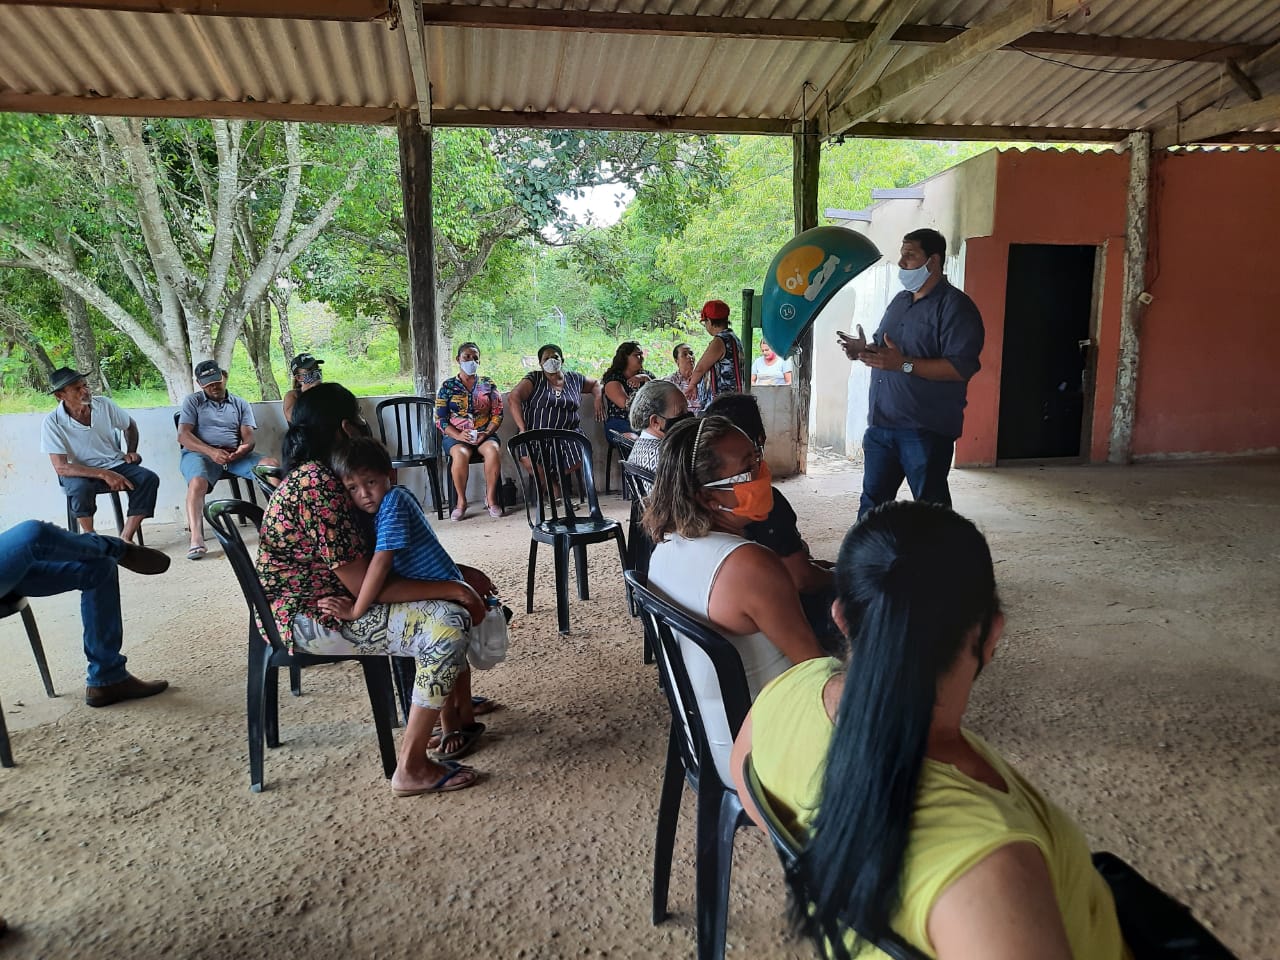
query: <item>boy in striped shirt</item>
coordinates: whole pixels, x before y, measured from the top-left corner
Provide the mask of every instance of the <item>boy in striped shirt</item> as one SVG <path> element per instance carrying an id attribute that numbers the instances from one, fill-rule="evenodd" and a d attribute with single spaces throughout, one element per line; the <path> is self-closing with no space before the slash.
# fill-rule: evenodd
<path id="1" fill-rule="evenodd" d="M 493 587 L 486 576 L 469 569 L 475 576 L 467 578 L 440 543 L 418 502 L 404 487 L 394 484 L 391 460 L 382 444 L 371 438 L 356 438 L 333 452 L 331 467 L 359 509 L 374 516 L 375 550 L 355 602 L 332 596 L 319 601 L 322 610 L 342 620 L 355 620 L 367 612 L 392 572 L 402 577 L 427 581 L 454 580 L 469 582 L 482 596 Z M 464 757 L 474 748 L 486 725 L 474 720 L 475 712 L 488 712 L 497 706 L 486 698 L 471 698 L 470 671 L 465 668 L 441 714 L 441 728 L 430 744 L 437 760 L 450 761 Z"/>
<path id="2" fill-rule="evenodd" d="M 390 572 L 405 578 L 433 581 L 465 579 L 460 569 L 440 543 L 417 500 L 403 487 L 392 483 L 393 469 L 389 455 L 381 443 L 371 438 L 359 438 L 334 451 L 332 466 L 357 508 L 374 516 L 375 550 L 353 607 L 335 614 L 341 619 L 354 620 L 365 614 L 383 588 Z"/>

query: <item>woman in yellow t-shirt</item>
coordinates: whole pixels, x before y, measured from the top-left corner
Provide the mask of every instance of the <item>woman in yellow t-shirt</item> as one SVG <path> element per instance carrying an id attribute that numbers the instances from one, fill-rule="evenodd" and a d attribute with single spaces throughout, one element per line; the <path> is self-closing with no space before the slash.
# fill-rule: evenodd
<path id="1" fill-rule="evenodd" d="M 748 752 L 761 785 L 776 810 L 805 844 L 789 883 L 797 925 L 830 957 L 883 957 L 870 942 L 893 932 L 925 954 L 945 960 L 1123 960 L 1128 959 L 1110 890 L 1092 865 L 1085 837 L 1068 816 L 1046 800 L 986 743 L 961 727 L 973 683 L 995 650 L 1003 627 L 988 544 L 973 524 L 944 506 L 897 501 L 878 508 L 847 533 L 838 559 L 833 617 L 852 644 L 849 668 L 835 659 L 810 660 L 793 667 L 761 692 L 736 742 L 731 768 L 737 775 Z M 757 822 L 763 824 L 741 783 L 738 790 Z"/>

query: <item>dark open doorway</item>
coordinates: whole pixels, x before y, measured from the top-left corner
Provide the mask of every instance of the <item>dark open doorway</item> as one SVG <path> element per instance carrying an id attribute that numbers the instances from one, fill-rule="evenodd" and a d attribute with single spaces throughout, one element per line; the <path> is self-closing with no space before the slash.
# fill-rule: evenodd
<path id="1" fill-rule="evenodd" d="M 1087 410 L 1091 408 L 1092 319 L 1095 295 L 1095 275 L 1098 247 L 1077 245 L 1012 244 L 1009 251 L 997 447 L 997 459 L 1078 458 L 1087 446 Z"/>

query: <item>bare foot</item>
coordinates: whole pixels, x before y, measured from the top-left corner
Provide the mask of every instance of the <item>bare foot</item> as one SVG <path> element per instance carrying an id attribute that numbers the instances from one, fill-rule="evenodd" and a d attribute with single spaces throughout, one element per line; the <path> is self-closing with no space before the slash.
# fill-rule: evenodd
<path id="1" fill-rule="evenodd" d="M 432 793 L 452 792 L 473 786 L 479 781 L 479 774 L 473 768 L 457 764 L 445 764 L 427 763 L 420 775 L 412 775 L 407 772 L 403 773 L 399 767 L 392 778 L 391 784 L 393 795 L 397 797 L 409 797 Z"/>

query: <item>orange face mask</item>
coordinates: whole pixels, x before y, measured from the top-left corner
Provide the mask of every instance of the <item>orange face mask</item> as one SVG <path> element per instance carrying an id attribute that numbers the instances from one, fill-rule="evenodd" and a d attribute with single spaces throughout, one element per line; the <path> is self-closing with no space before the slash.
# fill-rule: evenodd
<path id="1" fill-rule="evenodd" d="M 736 506 L 732 507 L 717 504 L 718 509 L 738 515 L 755 522 L 766 520 L 773 508 L 773 494 L 771 482 L 771 474 L 767 462 L 761 462 L 758 476 L 752 479 L 740 480 L 740 476 L 750 476 L 745 474 L 704 485 L 708 489 L 732 489 L 737 500 Z"/>

